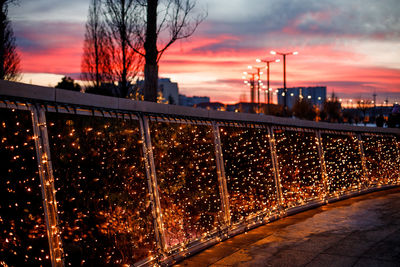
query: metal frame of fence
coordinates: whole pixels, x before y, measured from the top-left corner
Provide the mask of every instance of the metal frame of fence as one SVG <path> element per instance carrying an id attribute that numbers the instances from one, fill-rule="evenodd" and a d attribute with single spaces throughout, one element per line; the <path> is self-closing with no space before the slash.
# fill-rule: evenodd
<path id="1" fill-rule="evenodd" d="M 64 266 L 62 242 L 60 234 L 56 196 L 46 121 L 46 111 L 84 115 L 122 118 L 139 120 L 140 131 L 143 147 L 145 167 L 154 223 L 157 251 L 155 256 L 141 261 L 134 265 L 144 266 L 156 263 L 168 265 L 228 238 L 258 226 L 294 213 L 331 202 L 380 189 L 390 188 L 396 185 L 385 185 L 372 188 L 361 188 L 349 191 L 343 195 L 329 196 L 327 190 L 328 176 L 325 161 L 321 135 L 325 133 L 340 135 L 351 135 L 357 137 L 359 152 L 361 156 L 363 179 L 367 178 L 366 161 L 363 148 L 362 134 L 381 134 L 400 135 L 400 131 L 393 129 L 381 129 L 335 125 L 336 129 L 331 125 L 327 129 L 314 123 L 304 122 L 304 129 L 298 121 L 292 124 L 283 118 L 283 124 L 281 119 L 261 118 L 257 115 L 250 116 L 250 120 L 246 122 L 246 115 L 208 113 L 209 117 L 197 116 L 198 109 L 185 109 L 180 112 L 151 112 L 151 107 L 144 106 L 138 108 L 134 106 L 131 110 L 106 106 L 100 107 L 84 105 L 73 102 L 75 92 L 61 92 L 67 95 L 70 103 L 53 101 L 43 98 L 32 98 L 32 93 L 28 93 L 30 86 L 21 86 L 28 91 L 27 97 L 21 97 L 22 92 L 12 92 L 8 88 L 17 85 L 0 82 L 0 108 L 28 110 L 31 112 L 41 185 L 51 260 L 53 266 Z M 213 132 L 217 174 L 219 190 L 224 218 L 224 223 L 222 227 L 208 236 L 189 241 L 182 246 L 167 248 L 161 208 L 158 184 L 152 146 L 149 121 L 153 121 L 205 125 L 212 127 Z M 276 192 L 279 208 L 278 212 L 267 215 L 261 213 L 247 219 L 236 225 L 232 225 L 227 185 L 219 127 L 228 125 L 234 127 L 257 128 L 266 128 L 268 133 Z M 274 129 L 311 132 L 315 133 L 322 178 L 325 190 L 324 199 L 307 202 L 303 205 L 283 210 L 282 194 L 275 140 Z M 160 105 L 154 106 L 165 111 L 166 105 Z M 38 90 L 35 86 L 31 86 L 33 91 Z M 398 158 L 400 159 L 399 149 L 397 145 Z M 56 93 L 61 91 L 56 88 Z M 202 110 L 200 115 L 205 115 Z M 188 116 L 188 112 L 193 114 Z"/>

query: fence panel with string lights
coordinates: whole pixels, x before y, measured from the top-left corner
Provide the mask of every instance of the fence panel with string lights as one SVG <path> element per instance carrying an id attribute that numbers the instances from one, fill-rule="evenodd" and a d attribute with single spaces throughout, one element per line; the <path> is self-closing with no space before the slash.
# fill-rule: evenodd
<path id="1" fill-rule="evenodd" d="M 400 131 L 396 129 L 371 128 L 311 122 L 251 114 L 229 113 L 134 101 L 0 81 L 0 206 L 0 265 L 16 266 L 30 264 L 48 266 L 104 265 L 131 266 L 171 265 L 210 246 L 258 226 L 294 213 L 344 198 L 400 185 Z"/>

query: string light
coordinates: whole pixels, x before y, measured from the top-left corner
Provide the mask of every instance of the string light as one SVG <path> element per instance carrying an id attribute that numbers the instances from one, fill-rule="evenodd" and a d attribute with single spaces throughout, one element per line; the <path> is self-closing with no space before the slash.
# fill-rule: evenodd
<path id="1" fill-rule="evenodd" d="M 327 184 L 328 195 L 341 195 L 347 193 L 345 192 L 360 190 L 367 186 L 367 182 L 363 176 L 361 152 L 359 148 L 358 140 L 355 135 L 350 133 L 344 134 L 332 132 L 333 133 L 323 133 L 322 136 L 323 149 L 328 179 Z"/>
<path id="2" fill-rule="evenodd" d="M 312 200 L 319 199 L 323 197 L 324 184 L 321 172 L 321 167 L 318 152 L 318 144 L 315 132 L 307 132 L 300 129 L 295 131 L 280 129 L 276 129 L 274 133 L 276 141 L 276 147 L 280 178 L 282 188 L 283 202 L 284 208 L 289 208 L 304 204 Z"/>
<path id="3" fill-rule="evenodd" d="M 165 237 L 167 246 L 172 247 L 179 244 L 181 246 L 190 241 L 208 235 L 219 227 L 223 221 L 223 216 L 219 191 L 213 140 L 213 131 L 212 126 L 162 122 L 151 122 L 150 126 L 155 165 L 158 184 Z"/>
<path id="4" fill-rule="evenodd" d="M 277 209 L 277 197 L 272 164 L 271 153 L 269 146 L 268 129 L 256 128 L 233 127 L 225 126 L 220 128 L 220 134 L 226 177 L 227 186 L 229 195 L 229 201 L 232 223 L 238 223 L 255 216 L 263 212 L 267 217 Z"/>
<path id="5" fill-rule="evenodd" d="M 49 135 L 54 172 L 60 223 L 66 265 L 74 266 L 83 263 L 96 266 L 107 264 L 114 265 L 132 264 L 154 254 L 156 246 L 146 178 L 145 174 L 141 140 L 138 121 L 53 113 L 47 113 Z"/>
<path id="6" fill-rule="evenodd" d="M 156 206 L 157 223 L 165 241 L 164 252 L 186 252 L 191 241 L 204 242 L 215 233 L 219 233 L 215 240 L 221 241 L 224 235 L 220 233 L 226 222 L 223 212 L 220 188 L 215 151 L 216 145 L 214 129 L 219 129 L 222 156 L 225 173 L 230 220 L 234 225 L 247 224 L 254 218 L 265 219 L 276 213 L 279 208 L 288 209 L 315 200 L 322 200 L 327 196 L 338 196 L 354 191 L 400 182 L 399 141 L 396 136 L 388 134 L 357 134 L 348 132 L 323 131 L 321 136 L 322 150 L 318 143 L 317 132 L 311 129 L 274 128 L 275 141 L 270 138 L 268 128 L 261 125 L 246 126 L 231 124 L 213 128 L 210 123 L 150 121 L 150 136 L 152 146 L 145 146 L 146 153 L 153 154 L 156 179 L 152 179 L 153 187 L 158 191 L 160 206 Z M 40 126 L 47 127 L 50 144 L 51 159 L 47 152 L 40 155 L 40 166 L 52 166 L 55 179 L 55 190 L 47 195 L 56 194 L 57 204 L 53 197 L 43 200 L 49 205 L 58 207 L 59 225 L 51 223 L 50 228 L 55 236 L 60 236 L 64 254 L 63 258 L 55 258 L 58 263 L 62 261 L 68 266 L 81 265 L 132 265 L 144 259 L 160 260 L 161 251 L 157 249 L 151 200 L 148 190 L 149 185 L 143 152 L 143 144 L 138 120 L 55 113 L 46 113 L 47 123 Z M 43 137 L 33 135 L 30 111 L 0 109 L 0 154 L 3 164 L 0 168 L 0 242 L 0 264 L 16 266 L 30 264 L 46 266 L 50 264 L 46 227 L 43 209 L 38 166 L 34 141 Z M 283 204 L 279 207 L 274 173 L 279 178 Z M 45 191 L 52 187 L 53 178 L 44 182 Z M 273 167 L 276 158 L 278 163 L 277 174 Z M 320 151 L 324 164 L 321 169 Z M 45 167 L 42 172 L 50 172 Z"/>
<path id="7" fill-rule="evenodd" d="M 25 265 L 50 266 L 49 254 L 49 250 L 40 184 L 33 134 L 31 115 L 30 111 L 12 110 L 0 108 L 0 158 L 1 158 L 0 171 L 0 265 L 8 266 L 21 266 Z"/>
<path id="8" fill-rule="evenodd" d="M 387 135 L 368 134 L 362 136 L 364 151 L 365 156 L 369 187 L 380 185 L 395 184 L 399 181 L 400 175 L 400 165 L 396 139 L 393 136 Z"/>

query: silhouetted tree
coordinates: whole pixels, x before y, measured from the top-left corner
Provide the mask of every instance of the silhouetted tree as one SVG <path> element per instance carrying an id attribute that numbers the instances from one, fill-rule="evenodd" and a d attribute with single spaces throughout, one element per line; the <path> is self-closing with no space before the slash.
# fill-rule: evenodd
<path id="1" fill-rule="evenodd" d="M 136 41 L 143 45 L 140 50 L 136 47 L 132 47 L 136 52 L 145 58 L 144 75 L 145 79 L 144 86 L 144 100 L 155 102 L 157 101 L 158 75 L 158 64 L 163 54 L 172 44 L 178 40 L 190 37 L 204 19 L 206 14 L 193 15 L 195 11 L 196 4 L 196 0 L 137 0 L 138 4 L 137 27 L 136 31 L 137 35 Z M 167 36 L 164 41 L 161 36 Z"/>
<path id="2" fill-rule="evenodd" d="M 298 117 L 297 118 L 309 120 L 315 120 L 316 116 L 316 112 L 311 102 L 307 100 L 305 100 L 297 99 L 293 107 L 292 111 L 294 116 Z"/>
<path id="3" fill-rule="evenodd" d="M 344 109 L 342 114 L 344 122 L 345 121 L 346 123 L 346 120 L 349 124 L 353 124 L 356 120 L 356 117 L 359 115 L 355 114 L 353 110 L 345 109 Z"/>
<path id="4" fill-rule="evenodd" d="M 103 13 L 100 0 L 92 0 L 89 9 L 88 18 L 86 24 L 86 29 L 84 45 L 84 51 L 81 64 L 82 80 L 88 81 L 88 85 L 85 91 L 93 93 L 104 94 L 101 85 L 106 82 L 112 82 L 111 73 L 110 39 L 108 38 L 104 23 L 102 16 Z"/>
<path id="5" fill-rule="evenodd" d="M 74 79 L 73 79 L 70 77 L 64 76 L 60 82 L 54 87 L 56 88 L 63 89 L 75 91 L 81 91 L 81 87 L 79 84 L 75 83 Z"/>
<path id="6" fill-rule="evenodd" d="M 376 119 L 376 126 L 379 127 L 383 127 L 386 121 L 383 115 L 381 113 Z"/>
<path id="7" fill-rule="evenodd" d="M 337 98 L 333 93 L 330 100 L 325 100 L 325 101 L 323 105 L 323 112 L 325 115 L 325 121 L 332 122 L 340 122 L 341 118 L 341 105 Z"/>
<path id="8" fill-rule="evenodd" d="M 0 57 L 0 79 L 7 80 L 15 81 L 19 80 L 20 76 L 20 58 L 16 50 L 15 37 L 11 25 L 10 21 L 8 19 L 8 8 L 9 4 L 17 2 L 15 0 L 0 0 Z"/>
<path id="9" fill-rule="evenodd" d="M 370 109 L 372 104 L 370 100 L 362 101 L 364 100 L 361 100 L 357 101 L 357 108 L 361 113 L 362 111 L 363 117 L 363 121 L 366 126 L 367 121 L 366 120 L 366 114 L 369 109 Z"/>
<path id="10" fill-rule="evenodd" d="M 141 61 L 142 59 L 137 52 L 140 48 L 142 42 L 137 38 L 138 22 L 138 0 L 105 0 L 104 3 L 105 17 L 105 21 L 107 29 L 107 33 L 111 41 L 110 41 L 112 80 L 118 82 L 118 97 L 127 97 L 131 85 L 141 68 Z"/>

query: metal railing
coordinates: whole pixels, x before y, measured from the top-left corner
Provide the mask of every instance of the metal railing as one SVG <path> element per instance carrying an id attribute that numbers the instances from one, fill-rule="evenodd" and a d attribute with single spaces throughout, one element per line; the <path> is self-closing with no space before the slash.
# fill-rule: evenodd
<path id="1" fill-rule="evenodd" d="M 4 129 L 2 138 L 8 140 L 10 135 L 22 135 L 34 143 L 40 189 L 43 200 L 44 223 L 35 223 L 35 229 L 45 226 L 49 246 L 48 259 L 32 256 L 54 266 L 70 265 L 79 258 L 80 263 L 151 265 L 155 263 L 169 265 L 214 244 L 255 227 L 297 212 L 333 201 L 376 190 L 397 186 L 400 182 L 399 129 L 371 128 L 293 120 L 285 118 L 203 110 L 105 97 L 0 81 L 0 107 Z M 22 129 L 8 130 L 7 125 L 14 123 L 16 117 L 9 114 L 10 109 L 18 116 L 19 112 L 31 112 L 31 125 L 22 123 Z M 3 254 L 29 251 L 29 247 L 18 247 L 16 238 L 12 246 L 4 245 L 1 249 Z M 4 220 L 20 215 L 11 213 L 15 203 L 3 196 L 2 203 L 10 202 Z M 13 156 L 14 146 L 22 146 L 17 143 L 3 148 Z M 17 179 L 18 175 L 10 171 L 0 175 Z M 3 231 L 19 235 L 13 226 Z M 27 234 L 32 240 L 39 237 Z M 34 130 L 30 136 L 30 127 Z"/>

